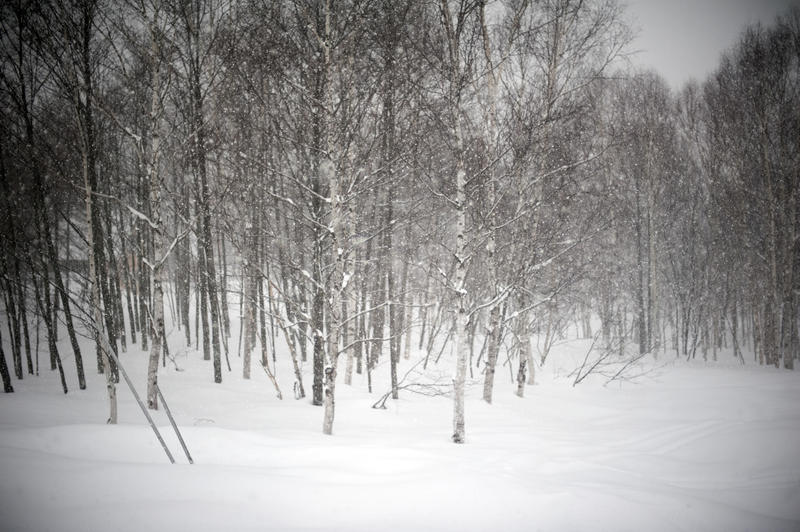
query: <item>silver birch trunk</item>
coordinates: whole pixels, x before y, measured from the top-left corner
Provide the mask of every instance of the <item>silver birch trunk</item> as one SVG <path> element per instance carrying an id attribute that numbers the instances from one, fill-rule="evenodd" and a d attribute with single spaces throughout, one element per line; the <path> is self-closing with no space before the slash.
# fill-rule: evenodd
<path id="1" fill-rule="evenodd" d="M 490 211 L 488 219 L 490 227 L 487 244 L 487 260 L 489 271 L 489 281 L 495 302 L 491 307 L 489 321 L 486 365 L 484 377 L 483 399 L 488 403 L 492 402 L 493 387 L 497 357 L 499 351 L 500 335 L 500 306 L 498 284 L 498 269 L 496 251 L 496 221 L 495 210 L 497 187 L 497 177 L 492 164 L 486 169 L 489 173 L 488 203 Z M 492 157 L 495 158 L 499 151 L 499 133 L 497 125 L 497 81 L 502 63 L 496 69 L 492 59 L 491 46 L 485 15 L 485 3 L 480 5 L 480 19 L 484 53 L 488 68 L 487 85 L 488 114 L 487 119 L 487 132 Z"/>
<path id="2" fill-rule="evenodd" d="M 348 279 L 345 274 L 345 257 L 343 228 L 344 216 L 344 197 L 345 191 L 341 185 L 340 178 L 333 160 L 334 151 L 330 128 L 334 122 L 329 115 L 333 110 L 333 105 L 330 88 L 327 84 L 331 78 L 331 53 L 332 37 L 331 2 L 326 0 L 324 7 L 324 34 L 320 40 L 323 56 L 323 77 L 326 81 L 324 97 L 323 143 L 326 153 L 320 166 L 318 180 L 328 178 L 331 208 L 329 228 L 331 241 L 331 259 L 333 266 L 333 272 L 328 281 L 327 350 L 325 360 L 323 390 L 323 433 L 331 436 L 335 414 L 335 389 L 338 362 L 340 333 L 342 322 L 342 304 Z"/>
<path id="3" fill-rule="evenodd" d="M 353 213 L 345 198 L 346 186 L 343 186 L 343 175 L 339 175 L 332 161 L 328 160 L 324 166 L 329 178 L 330 202 L 331 207 L 330 226 L 332 242 L 331 251 L 334 268 L 329 289 L 330 293 L 329 300 L 327 349 L 328 358 L 325 369 L 323 434 L 332 435 L 335 412 L 335 388 L 339 356 L 344 346 L 340 347 L 343 327 L 349 326 L 343 319 L 343 304 L 349 301 L 349 282 L 352 278 L 353 266 L 348 251 L 344 246 L 352 232 Z M 345 172 L 352 172 L 352 161 L 348 161 Z M 348 362 L 352 371 L 352 354 L 348 354 Z M 332 153 L 332 147 L 328 136 L 328 153 Z"/>
<path id="4" fill-rule="evenodd" d="M 456 175 L 456 234 L 455 257 L 456 261 L 455 276 L 455 287 L 457 295 L 457 307 L 455 339 L 456 369 L 454 384 L 454 415 L 452 439 L 454 443 L 465 443 L 465 388 L 468 359 L 468 328 L 466 280 L 467 265 L 466 238 L 466 224 L 467 220 L 466 203 L 466 174 L 463 156 L 463 139 L 460 125 L 458 121 L 455 129 L 456 137 L 457 160 Z"/>
<path id="5" fill-rule="evenodd" d="M 150 150 L 146 170 L 149 183 L 152 218 L 153 255 L 149 258 L 152 282 L 152 334 L 147 373 L 147 404 L 150 409 L 158 409 L 157 392 L 157 376 L 158 364 L 164 340 L 163 266 L 160 262 L 164 250 L 161 218 L 160 189 L 158 174 L 158 166 L 160 150 L 159 124 L 161 111 L 160 90 L 160 46 L 158 40 L 158 11 L 157 8 L 150 23 L 151 55 L 153 62 L 153 71 L 151 76 L 152 90 L 149 114 Z"/>
<path id="6" fill-rule="evenodd" d="M 456 263 L 453 287 L 456 294 L 457 313 L 455 318 L 454 349 L 456 356 L 456 365 L 453 383 L 453 427 L 452 442 L 457 443 L 465 443 L 465 387 L 469 352 L 467 322 L 468 324 L 466 281 L 467 264 L 466 227 L 467 218 L 466 185 L 466 171 L 464 157 L 464 144 L 461 117 L 460 103 L 462 92 L 462 70 L 460 50 L 462 25 L 455 25 L 447 0 L 441 0 L 440 8 L 447 46 L 449 73 L 447 103 L 451 131 L 454 141 L 453 155 L 455 163 L 455 235 L 454 256 Z M 467 14 L 462 10 L 458 15 L 459 19 Z"/>
<path id="7" fill-rule="evenodd" d="M 461 147 L 462 141 L 460 128 L 457 128 L 457 142 L 459 153 L 456 174 L 456 238 L 455 255 L 456 259 L 455 284 L 457 295 L 457 309 L 455 338 L 456 368 L 454 383 L 454 410 L 453 433 L 452 438 L 454 443 L 465 443 L 465 388 L 468 358 L 467 304 L 465 284 L 466 280 L 466 192 L 466 175 Z"/>
<path id="8" fill-rule="evenodd" d="M 335 388 L 339 350 L 339 342 L 341 323 L 341 305 L 347 281 L 345 274 L 345 261 L 342 234 L 342 222 L 343 212 L 342 197 L 339 187 L 339 179 L 333 165 L 328 161 L 328 166 L 330 189 L 332 244 L 331 249 L 334 272 L 331 279 L 330 294 L 330 302 L 328 318 L 327 357 L 324 375 L 324 408 L 323 433 L 331 436 L 335 413 Z"/>

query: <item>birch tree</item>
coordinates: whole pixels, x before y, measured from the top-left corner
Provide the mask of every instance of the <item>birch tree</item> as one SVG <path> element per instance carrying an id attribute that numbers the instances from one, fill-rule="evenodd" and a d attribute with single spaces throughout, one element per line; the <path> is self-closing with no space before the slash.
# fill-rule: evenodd
<path id="1" fill-rule="evenodd" d="M 441 0 L 439 7 L 442 55 L 441 60 L 441 75 L 443 79 L 443 99 L 444 113 L 442 118 L 447 128 L 448 143 L 451 154 L 453 167 L 451 174 L 454 184 L 453 196 L 449 201 L 454 211 L 452 253 L 456 264 L 451 287 L 455 295 L 455 316 L 454 349 L 456 356 L 456 364 L 453 382 L 453 428 L 452 439 L 454 443 L 464 443 L 466 439 L 465 422 L 465 391 L 469 350 L 468 343 L 468 294 L 467 287 L 468 255 L 467 212 L 465 146 L 463 116 L 469 103 L 468 86 L 473 80 L 472 63 L 477 43 L 475 38 L 479 30 L 478 15 L 482 2 L 461 2 L 455 6 L 446 0 Z"/>

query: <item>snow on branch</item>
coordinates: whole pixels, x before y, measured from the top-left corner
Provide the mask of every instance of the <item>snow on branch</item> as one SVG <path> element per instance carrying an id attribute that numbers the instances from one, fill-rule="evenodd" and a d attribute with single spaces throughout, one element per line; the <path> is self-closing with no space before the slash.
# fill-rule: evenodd
<path id="1" fill-rule="evenodd" d="M 133 216 L 139 219 L 144 221 L 153 229 L 158 230 L 158 227 L 148 216 L 129 205 L 125 205 L 125 206 Z"/>
<path id="2" fill-rule="evenodd" d="M 152 263 L 142 256 L 142 260 L 152 271 L 164 264 L 173 250 L 177 244 L 181 240 L 191 232 L 191 229 L 186 229 L 175 237 L 166 250 L 161 258 L 154 263 Z"/>

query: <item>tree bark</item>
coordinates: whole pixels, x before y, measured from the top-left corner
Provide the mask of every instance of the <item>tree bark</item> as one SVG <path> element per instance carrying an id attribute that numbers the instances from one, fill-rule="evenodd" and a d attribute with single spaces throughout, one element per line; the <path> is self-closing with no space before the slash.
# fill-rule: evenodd
<path id="1" fill-rule="evenodd" d="M 152 282 L 152 333 L 147 374 L 147 405 L 149 409 L 158 409 L 157 384 L 157 375 L 159 358 L 165 342 L 164 333 L 164 294 L 163 294 L 165 250 L 162 218 L 161 187 L 159 180 L 159 161 L 161 148 L 160 125 L 162 111 L 161 94 L 161 38 L 158 26 L 158 8 L 156 8 L 150 23 L 150 56 L 152 60 L 151 85 L 151 97 L 148 121 L 150 139 L 149 156 L 146 166 L 147 180 L 149 187 L 153 244 L 147 267 L 151 270 Z"/>
<path id="2" fill-rule="evenodd" d="M 0 375 L 2 378 L 3 383 L 4 393 L 13 393 L 14 391 L 5 356 L 2 346 L 2 339 L 0 336 Z"/>

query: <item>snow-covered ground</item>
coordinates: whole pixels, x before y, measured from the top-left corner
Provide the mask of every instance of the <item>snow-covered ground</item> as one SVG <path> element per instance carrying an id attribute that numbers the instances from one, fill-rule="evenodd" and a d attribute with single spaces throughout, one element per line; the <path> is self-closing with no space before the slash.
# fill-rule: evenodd
<path id="1" fill-rule="evenodd" d="M 171 466 L 127 389 L 120 384 L 120 425 L 105 425 L 106 407 L 102 377 L 91 374 L 86 391 L 78 391 L 73 375 L 70 394 L 62 395 L 55 371 L 13 382 L 17 393 L 0 396 L 0 529 L 7 531 L 95 531 L 337 530 L 356 531 L 455 530 L 550 531 L 574 530 L 689 531 L 800 531 L 800 374 L 752 365 L 675 362 L 669 353 L 648 364 L 653 370 L 636 380 L 602 385 L 602 379 L 588 379 L 575 388 L 567 375 L 581 359 L 589 343 L 579 339 L 557 346 L 523 400 L 514 395 L 507 366 L 498 370 L 494 405 L 482 403 L 479 374 L 467 394 L 467 445 L 450 444 L 452 404 L 448 397 L 426 397 L 403 392 L 399 401 L 388 400 L 385 411 L 370 408 L 385 388 L 387 366 L 378 367 L 376 394 L 368 394 L 360 375 L 352 388 L 339 381 L 334 436 L 321 435 L 322 409 L 291 397 L 292 374 L 287 363 L 279 361 L 278 377 L 287 398 L 280 402 L 263 372 L 254 364 L 252 381 L 241 379 L 241 361 L 232 353 L 233 370 L 220 386 L 212 382 L 212 367 L 195 351 L 180 350 L 177 330 L 172 337 L 179 371 L 161 368 L 160 383 L 196 463 L 189 466 L 162 410 L 154 416 L 179 464 Z M 132 349 L 121 358 L 143 394 L 145 354 Z M 445 357 L 433 370 L 447 376 L 454 365 Z M 93 367 L 92 351 L 86 343 L 87 367 Z M 305 386 L 310 393 L 310 367 L 307 363 Z M 65 366 L 74 372 L 72 359 L 65 355 Z M 401 373 L 415 361 L 402 361 Z"/>

